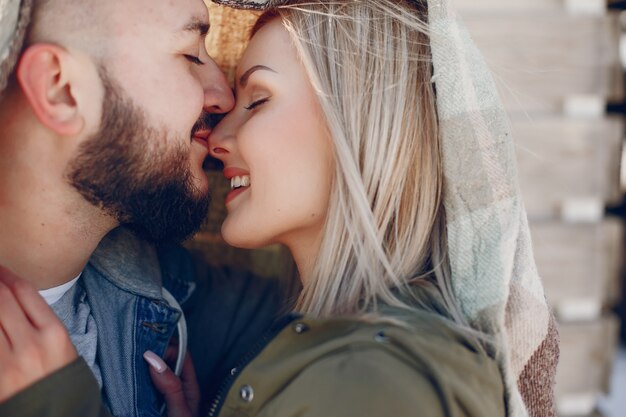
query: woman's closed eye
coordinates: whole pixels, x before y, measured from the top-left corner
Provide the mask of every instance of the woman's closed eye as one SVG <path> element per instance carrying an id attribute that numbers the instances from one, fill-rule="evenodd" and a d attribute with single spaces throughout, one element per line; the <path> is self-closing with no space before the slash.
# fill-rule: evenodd
<path id="1" fill-rule="evenodd" d="M 199 57 L 193 55 L 185 54 L 184 55 L 185 59 L 186 59 L 190 62 L 196 65 L 204 65 L 205 63 L 199 59 Z"/>
<path id="2" fill-rule="evenodd" d="M 269 97 L 267 97 L 255 101 L 250 104 L 250 105 L 243 107 L 247 110 L 253 110 L 258 107 L 264 104 L 269 101 Z"/>

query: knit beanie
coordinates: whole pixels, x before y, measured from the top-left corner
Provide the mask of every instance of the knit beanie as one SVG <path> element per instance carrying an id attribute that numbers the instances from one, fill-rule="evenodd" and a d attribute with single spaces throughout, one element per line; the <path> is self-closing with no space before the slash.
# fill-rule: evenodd
<path id="1" fill-rule="evenodd" d="M 32 4 L 32 0 L 0 0 L 0 97 L 6 88 L 9 76 L 13 73 L 19 57 L 30 20 Z"/>

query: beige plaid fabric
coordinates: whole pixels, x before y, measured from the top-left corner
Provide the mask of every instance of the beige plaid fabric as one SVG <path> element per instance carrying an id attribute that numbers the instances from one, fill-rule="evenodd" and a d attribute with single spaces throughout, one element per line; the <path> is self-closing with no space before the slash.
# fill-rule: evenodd
<path id="1" fill-rule="evenodd" d="M 446 0 L 429 0 L 429 21 L 438 110 L 443 147 L 446 183 L 445 202 L 448 224 L 448 241 L 454 291 L 471 323 L 481 329 L 498 336 L 503 348 L 498 357 L 508 387 L 509 416 L 554 416 L 553 386 L 558 358 L 558 337 L 553 317 L 546 302 L 542 284 L 535 265 L 527 219 L 518 183 L 514 145 L 508 119 L 501 103 L 490 71 L 468 33 Z"/>

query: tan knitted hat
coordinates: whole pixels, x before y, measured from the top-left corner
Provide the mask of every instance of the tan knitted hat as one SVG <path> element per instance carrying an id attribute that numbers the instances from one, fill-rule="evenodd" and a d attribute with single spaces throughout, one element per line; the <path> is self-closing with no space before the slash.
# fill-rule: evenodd
<path id="1" fill-rule="evenodd" d="M 18 59 L 23 43 L 30 19 L 32 4 L 32 0 L 0 0 L 0 97 L 6 87 L 8 79 L 13 71 Z"/>
<path id="2" fill-rule="evenodd" d="M 248 43 L 251 28 L 256 21 L 261 12 L 249 8 L 246 10 L 237 10 L 233 8 L 222 6 L 207 0 L 206 2 L 209 9 L 211 28 L 206 40 L 207 51 L 226 75 L 229 81 L 233 82 L 235 69 Z"/>

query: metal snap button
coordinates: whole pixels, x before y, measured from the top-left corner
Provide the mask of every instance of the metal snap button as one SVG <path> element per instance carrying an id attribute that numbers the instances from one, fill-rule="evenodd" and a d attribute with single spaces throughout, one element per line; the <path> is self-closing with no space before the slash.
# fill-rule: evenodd
<path id="1" fill-rule="evenodd" d="M 385 331 L 379 331 L 374 337 L 374 339 L 376 342 L 385 343 L 389 342 L 389 337 L 383 332 Z"/>
<path id="2" fill-rule="evenodd" d="M 294 326 L 294 330 L 297 334 L 301 334 L 304 333 L 309 330 L 309 326 L 304 323 L 296 323 Z"/>
<path id="3" fill-rule="evenodd" d="M 239 395 L 240 393 L 240 398 L 245 402 L 250 403 L 254 398 L 254 392 L 253 388 L 249 385 L 245 385 L 240 388 Z"/>

